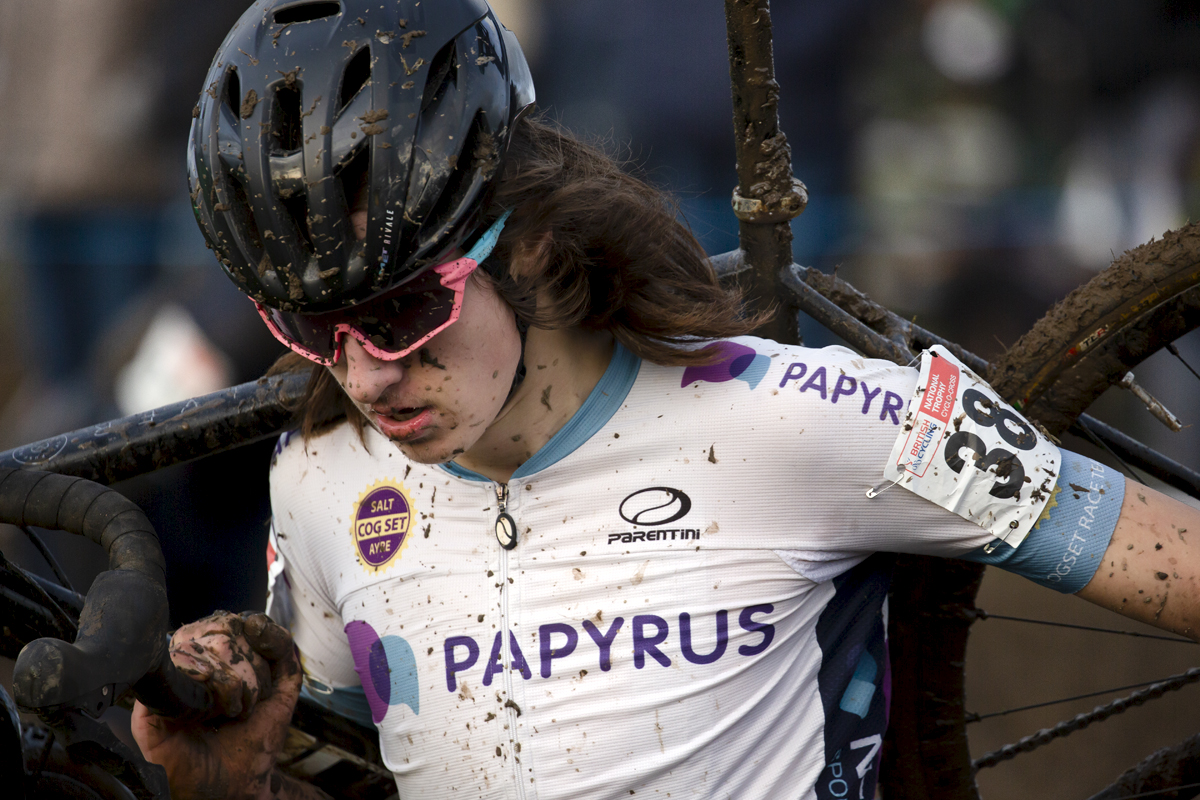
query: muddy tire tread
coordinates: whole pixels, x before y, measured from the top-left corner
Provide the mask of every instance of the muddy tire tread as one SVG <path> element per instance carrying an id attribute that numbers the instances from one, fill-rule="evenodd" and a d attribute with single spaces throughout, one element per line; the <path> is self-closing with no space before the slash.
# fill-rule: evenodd
<path id="1" fill-rule="evenodd" d="M 1200 223 L 1194 223 L 1122 254 L 1113 264 L 1058 303 L 1004 355 L 995 361 L 989 379 L 998 393 L 1058 435 L 1112 383 L 1160 348 L 1200 325 Z"/>

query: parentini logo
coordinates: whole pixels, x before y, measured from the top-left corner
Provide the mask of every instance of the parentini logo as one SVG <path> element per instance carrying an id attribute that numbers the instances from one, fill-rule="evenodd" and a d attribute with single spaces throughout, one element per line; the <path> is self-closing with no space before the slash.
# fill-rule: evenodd
<path id="1" fill-rule="evenodd" d="M 400 483 L 384 480 L 368 488 L 359 498 L 352 519 L 351 533 L 359 560 L 370 574 L 385 571 L 395 560 L 408 543 L 414 515 L 412 500 Z"/>
<path id="2" fill-rule="evenodd" d="M 691 510 L 692 502 L 688 495 L 680 490 L 669 487 L 650 487 L 633 493 L 626 497 L 619 508 L 619 514 L 628 523 L 641 526 L 656 526 L 668 524 L 686 516 Z"/>
<path id="3" fill-rule="evenodd" d="M 709 365 L 686 367 L 681 382 L 681 389 L 695 382 L 721 383 L 736 379 L 745 382 L 751 390 L 755 389 L 766 374 L 771 364 L 770 358 L 757 352 L 748 346 L 729 341 L 720 341 L 705 347 L 701 352 L 716 351 L 721 359 Z"/>

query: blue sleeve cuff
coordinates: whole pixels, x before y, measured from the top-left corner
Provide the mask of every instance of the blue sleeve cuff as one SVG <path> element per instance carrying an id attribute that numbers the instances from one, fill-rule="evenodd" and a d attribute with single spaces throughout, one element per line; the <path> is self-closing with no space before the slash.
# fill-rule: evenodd
<path id="1" fill-rule="evenodd" d="M 338 715 L 349 719 L 369 728 L 375 726 L 365 692 L 361 687 L 333 688 L 328 693 L 319 691 L 312 691 L 306 682 L 301 688 L 301 695 Z"/>
<path id="2" fill-rule="evenodd" d="M 998 540 L 962 557 L 967 560 L 996 566 L 1063 593 L 1075 593 L 1087 585 L 1101 564 L 1120 515 L 1125 491 L 1125 478 L 1120 473 L 1093 460 L 1063 449 L 1061 470 L 1052 496 L 1038 523 L 1018 548 L 1014 548 Z"/>

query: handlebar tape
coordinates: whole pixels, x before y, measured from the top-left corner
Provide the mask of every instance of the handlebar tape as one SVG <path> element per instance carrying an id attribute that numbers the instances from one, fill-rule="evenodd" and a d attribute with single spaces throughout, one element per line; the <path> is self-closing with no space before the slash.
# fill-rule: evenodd
<path id="1" fill-rule="evenodd" d="M 85 536 L 106 549 L 110 568 L 95 579 L 86 599 L 74 644 L 51 638 L 38 639 L 24 646 L 14 668 L 13 697 L 23 709 L 45 712 L 60 708 L 80 708 L 94 714 L 107 708 L 117 694 L 130 685 L 150 708 L 173 716 L 190 715 L 203 716 L 212 703 L 205 687 L 176 672 L 168 654 L 168 609 L 165 582 L 165 564 L 155 530 L 141 509 L 116 491 L 84 479 L 31 470 L 0 468 L 0 520 L 12 524 L 62 530 Z"/>

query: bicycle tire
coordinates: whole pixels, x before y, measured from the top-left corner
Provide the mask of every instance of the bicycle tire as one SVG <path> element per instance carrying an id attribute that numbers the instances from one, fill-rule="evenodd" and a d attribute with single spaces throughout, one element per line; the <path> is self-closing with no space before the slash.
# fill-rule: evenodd
<path id="1" fill-rule="evenodd" d="M 1057 304 L 1005 354 L 994 362 L 989 380 L 1000 395 L 1058 436 L 1105 390 L 1151 354 L 1200 325 L 1200 223 L 1194 223 L 1122 254 L 1113 264 Z"/>
<path id="2" fill-rule="evenodd" d="M 1144 359 L 1200 325 L 1200 224 L 1192 224 L 1131 250 L 1047 312 L 1004 356 L 994 362 L 988 377 L 997 392 L 1057 437 L 1106 389 Z M 893 800 L 975 800 L 979 797 L 968 752 L 962 697 L 967 629 L 983 570 L 972 564 L 909 563 L 914 574 L 893 586 L 893 596 L 916 602 L 894 603 L 892 624 L 894 661 L 908 662 L 893 666 L 898 684 L 901 674 L 921 687 L 904 702 L 903 691 L 894 694 L 892 727 L 905 718 L 900 732 L 888 731 L 892 746 L 885 756 L 887 796 Z M 918 644 L 900 659 L 902 629 L 918 642 L 941 641 L 956 651 L 938 654 L 932 661 Z"/>
<path id="3" fill-rule="evenodd" d="M 1134 367 L 1178 338 L 1200 327 L 1200 223 L 1193 223 L 1125 252 L 1095 278 L 1073 291 L 1042 318 L 1011 349 L 993 363 L 989 378 L 998 393 L 1056 436 L 1062 433 L 1111 385 L 1121 380 Z M 1105 797 L 1121 797 L 1132 793 L 1131 787 L 1156 777 L 1145 773 L 1157 765 L 1152 756 L 1100 794 Z M 1200 754 L 1186 743 L 1163 751 L 1171 753 L 1173 774 L 1195 773 Z"/>

